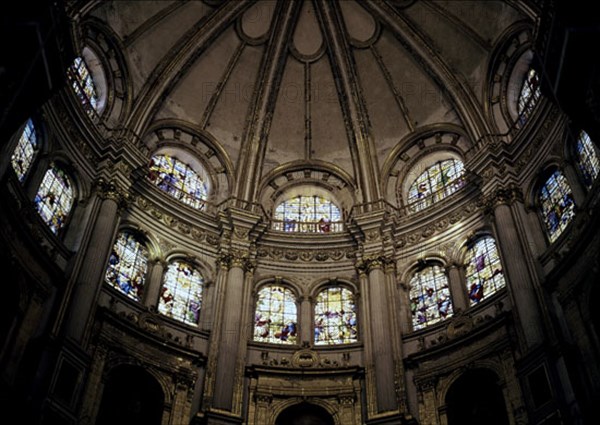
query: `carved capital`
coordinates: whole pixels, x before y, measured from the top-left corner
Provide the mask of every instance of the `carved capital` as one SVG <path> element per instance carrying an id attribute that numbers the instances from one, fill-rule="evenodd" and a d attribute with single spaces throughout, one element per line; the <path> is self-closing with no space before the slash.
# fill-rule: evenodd
<path id="1" fill-rule="evenodd" d="M 110 200 L 114 201 L 117 205 L 119 209 L 125 209 L 132 202 L 133 198 L 129 193 L 125 191 L 116 184 L 114 180 L 107 181 L 107 180 L 101 177 L 94 182 L 94 187 L 99 197 L 104 200 Z"/>
<path id="2" fill-rule="evenodd" d="M 373 270 L 378 269 L 384 269 L 386 272 L 394 269 L 395 265 L 393 260 L 389 257 L 382 255 L 374 255 L 376 256 L 365 257 L 362 261 L 357 262 L 356 267 L 359 273 L 367 274 Z"/>
<path id="3" fill-rule="evenodd" d="M 235 267 L 242 268 L 246 272 L 252 272 L 255 268 L 255 261 L 251 260 L 248 255 L 238 251 L 229 253 L 223 254 L 219 257 L 218 262 L 221 268 L 228 269 Z"/>
<path id="4" fill-rule="evenodd" d="M 516 202 L 523 202 L 524 197 L 521 188 L 515 185 L 511 185 L 505 188 L 499 188 L 487 195 L 484 199 L 484 204 L 486 211 L 493 212 L 494 208 L 500 205 L 510 205 Z"/>

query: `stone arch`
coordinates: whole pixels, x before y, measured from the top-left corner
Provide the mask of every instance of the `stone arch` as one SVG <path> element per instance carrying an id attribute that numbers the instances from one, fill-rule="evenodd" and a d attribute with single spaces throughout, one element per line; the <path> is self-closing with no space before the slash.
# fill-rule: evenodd
<path id="1" fill-rule="evenodd" d="M 119 365 L 107 373 L 96 422 L 97 425 L 140 423 L 147 425 L 160 425 L 162 421 L 165 399 L 165 393 L 163 387 L 155 377 L 140 366 L 126 365 Z"/>
<path id="2" fill-rule="evenodd" d="M 473 368 L 463 373 L 449 386 L 444 398 L 448 425 L 476 425 L 484 423 L 490 425 L 508 425 L 509 421 L 506 403 L 498 378 L 497 374 L 490 369 L 484 368 Z"/>
<path id="3" fill-rule="evenodd" d="M 281 412 L 280 412 L 275 421 L 275 425 L 335 425 L 334 417 L 324 408 L 318 405 L 304 402 L 287 407 Z"/>

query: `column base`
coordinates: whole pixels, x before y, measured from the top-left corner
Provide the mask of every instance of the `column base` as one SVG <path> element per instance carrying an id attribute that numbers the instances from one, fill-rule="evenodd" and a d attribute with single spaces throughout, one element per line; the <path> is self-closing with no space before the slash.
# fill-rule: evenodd
<path id="1" fill-rule="evenodd" d="M 407 415 L 400 413 L 393 413 L 383 416 L 383 415 L 366 421 L 366 425 L 417 425 L 418 423 L 416 419 L 411 415 Z"/>
<path id="2" fill-rule="evenodd" d="M 233 416 L 223 412 L 207 411 L 209 412 L 201 412 L 197 413 L 195 417 L 191 419 L 190 425 L 241 425 L 243 422 L 242 418 Z"/>

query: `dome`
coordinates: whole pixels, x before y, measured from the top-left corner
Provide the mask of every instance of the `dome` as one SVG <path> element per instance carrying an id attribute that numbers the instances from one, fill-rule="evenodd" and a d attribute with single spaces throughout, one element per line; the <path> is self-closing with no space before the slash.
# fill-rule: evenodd
<path id="1" fill-rule="evenodd" d="M 0 128 L 5 137 L 0 165 L 0 262 L 5 268 L 8 298 L 1 330 L 2 397 L 30 423 L 283 424 L 582 423 L 596 419 L 592 403 L 600 394 L 599 321 L 593 306 L 600 240 L 598 217 L 600 137 L 596 59 L 576 63 L 578 44 L 560 31 L 589 25 L 585 10 L 566 14 L 562 4 L 543 5 L 536 1 L 294 0 L 204 0 L 192 1 L 57 1 L 37 13 L 21 8 L 13 12 L 15 32 L 21 22 L 37 21 L 48 41 L 41 50 L 22 36 L 9 53 L 15 64 L 5 67 L 9 90 Z"/>

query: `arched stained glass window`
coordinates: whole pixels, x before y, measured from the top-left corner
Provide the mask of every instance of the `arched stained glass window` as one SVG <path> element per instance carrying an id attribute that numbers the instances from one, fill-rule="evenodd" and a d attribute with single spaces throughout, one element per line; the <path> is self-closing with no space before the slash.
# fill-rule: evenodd
<path id="1" fill-rule="evenodd" d="M 263 288 L 259 291 L 258 296 L 255 313 L 254 340 L 261 342 L 285 344 L 295 344 L 297 341 L 297 311 L 296 298 L 290 289 L 277 285 L 271 285 Z"/>
<path id="2" fill-rule="evenodd" d="M 11 158 L 11 164 L 20 182 L 23 182 L 35 156 L 38 145 L 36 133 L 33 122 L 30 118 L 27 122 Z"/>
<path id="3" fill-rule="evenodd" d="M 523 126 L 531 114 L 541 95 L 539 76 L 532 67 L 527 73 L 522 85 L 521 88 L 517 104 L 518 118 L 518 123 L 519 127 Z"/>
<path id="4" fill-rule="evenodd" d="M 148 178 L 152 183 L 168 194 L 182 202 L 196 209 L 203 209 L 205 205 L 204 201 L 207 199 L 207 189 L 206 184 L 198 174 L 187 164 L 172 156 L 166 155 L 157 155 L 152 158 L 149 171 Z"/>
<path id="5" fill-rule="evenodd" d="M 67 72 L 68 78 L 74 91 L 78 97 L 85 111 L 91 116 L 95 115 L 98 109 L 98 94 L 91 74 L 87 65 L 82 57 L 77 57 Z"/>
<path id="6" fill-rule="evenodd" d="M 144 244 L 132 233 L 126 231 L 119 233 L 113 247 L 109 259 L 105 280 L 109 284 L 134 300 L 139 301 L 142 295 L 147 269 L 148 250 Z"/>
<path id="7" fill-rule="evenodd" d="M 315 195 L 311 196 L 303 195 L 299 195 L 280 203 L 275 210 L 273 225 L 274 229 L 289 232 L 325 233 L 342 231 L 343 227 L 340 209 L 331 201 L 323 197 Z"/>
<path id="8" fill-rule="evenodd" d="M 461 161 L 454 159 L 447 159 L 434 164 L 421 173 L 410 186 L 408 194 L 408 202 L 409 206 L 412 211 L 419 211 L 441 200 L 455 192 L 464 186 L 464 166 Z"/>
<path id="9" fill-rule="evenodd" d="M 575 214 L 575 205 L 571 189 L 566 179 L 561 172 L 557 170 L 548 178 L 540 190 L 539 195 L 539 199 L 542 215 L 550 242 L 554 242 L 569 224 Z"/>
<path id="10" fill-rule="evenodd" d="M 35 206 L 39 214 L 49 227 L 53 233 L 57 234 L 64 225 L 74 203 L 74 194 L 72 182 L 65 172 L 53 165 L 46 171 L 41 184 L 34 199 Z"/>
<path id="11" fill-rule="evenodd" d="M 414 275 L 410 282 L 410 291 L 411 309 L 413 317 L 413 329 L 417 330 L 445 319 L 453 314 L 453 307 L 447 277 L 443 268 L 437 265 L 430 265 L 419 271 Z"/>
<path id="12" fill-rule="evenodd" d="M 165 274 L 160 296 L 158 308 L 159 312 L 187 324 L 197 325 L 202 301 L 203 281 L 202 275 L 188 263 L 180 261 L 175 261 L 169 265 Z"/>
<path id="13" fill-rule="evenodd" d="M 330 345 L 358 342 L 358 332 L 355 300 L 354 295 L 350 290 L 340 287 L 332 287 L 323 290 L 318 295 L 316 299 L 315 310 L 315 315 L 314 340 L 316 345 Z"/>
<path id="14" fill-rule="evenodd" d="M 600 162 L 595 148 L 587 133 L 585 131 L 581 131 L 576 146 L 578 158 L 577 159 L 578 165 L 582 174 L 585 186 L 589 189 L 591 188 L 600 171 Z"/>
<path id="15" fill-rule="evenodd" d="M 491 295 L 505 286 L 505 281 L 497 247 L 494 238 L 486 236 L 478 239 L 469 246 L 467 254 L 468 262 L 466 272 L 466 283 L 471 305 L 477 304 L 483 299 Z"/>

